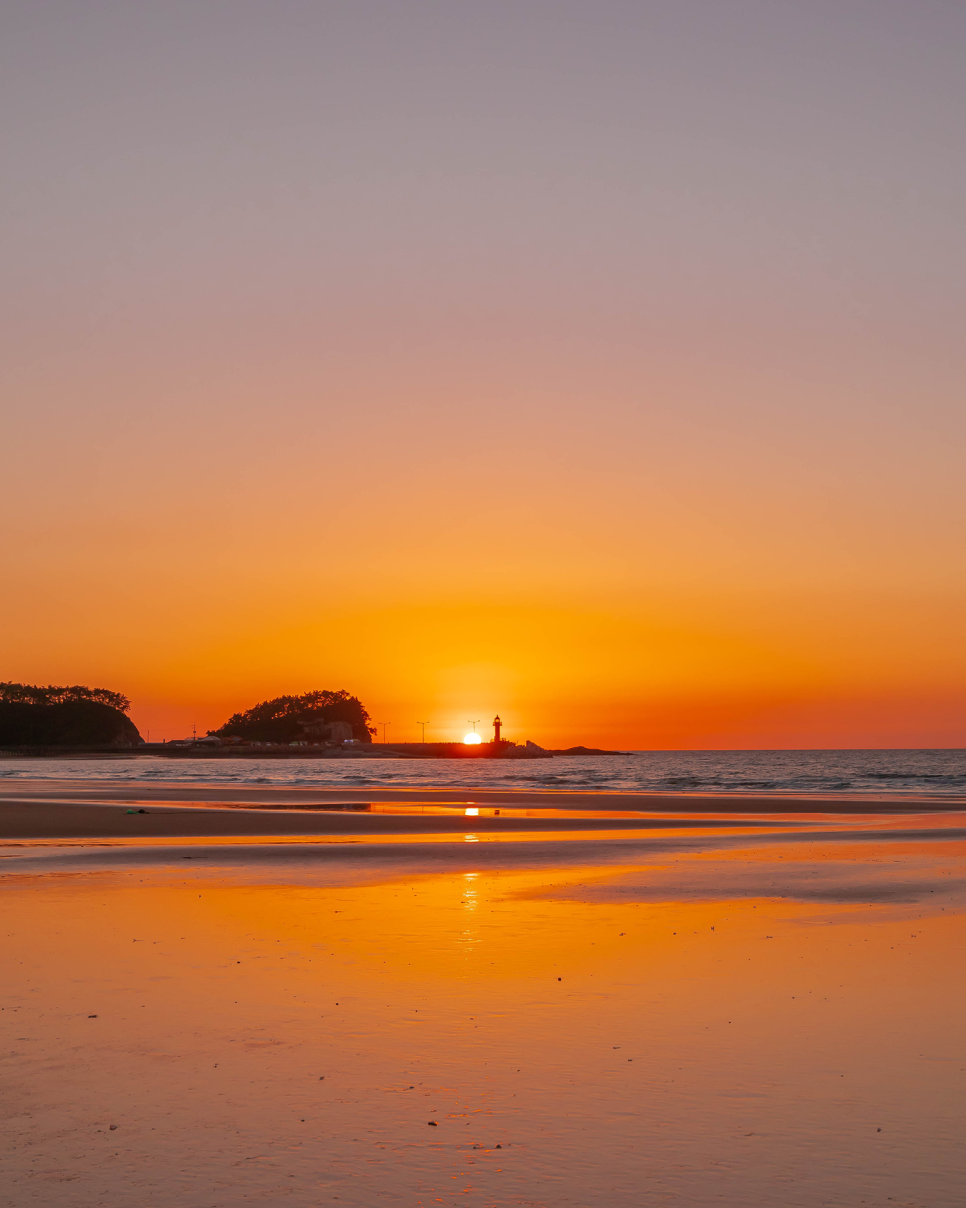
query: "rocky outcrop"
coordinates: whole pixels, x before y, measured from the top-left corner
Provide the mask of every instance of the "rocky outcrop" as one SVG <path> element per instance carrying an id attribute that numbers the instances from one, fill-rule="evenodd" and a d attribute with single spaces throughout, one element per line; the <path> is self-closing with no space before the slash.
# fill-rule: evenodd
<path id="1" fill-rule="evenodd" d="M 591 748 L 583 746 L 575 746 L 567 749 L 553 749 L 550 753 L 555 756 L 613 756 L 630 754 L 628 752 Z"/>
<path id="2" fill-rule="evenodd" d="M 538 745 L 527 739 L 525 746 L 520 746 L 514 743 L 501 744 L 500 758 L 507 759 L 525 759 L 552 758 L 551 753 Z"/>

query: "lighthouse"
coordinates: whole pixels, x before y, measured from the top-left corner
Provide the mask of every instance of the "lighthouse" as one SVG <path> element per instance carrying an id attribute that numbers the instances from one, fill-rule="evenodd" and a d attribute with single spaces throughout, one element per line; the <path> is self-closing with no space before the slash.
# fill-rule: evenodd
<path id="1" fill-rule="evenodd" d="M 493 723 L 494 731 L 494 741 L 497 745 L 501 740 L 500 736 L 502 723 L 498 714 L 494 719 Z"/>

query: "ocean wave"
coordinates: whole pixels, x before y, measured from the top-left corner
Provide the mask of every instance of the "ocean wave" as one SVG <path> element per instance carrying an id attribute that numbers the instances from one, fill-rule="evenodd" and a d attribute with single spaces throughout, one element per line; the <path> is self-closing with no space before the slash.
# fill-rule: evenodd
<path id="1" fill-rule="evenodd" d="M 364 762 L 345 760 L 219 758 L 175 759 L 151 756 L 116 757 L 101 759 L 43 759 L 14 757 L 0 760 L 0 780 L 62 779 L 123 782 L 224 783 L 322 788 L 392 787 L 474 789 L 749 793 L 844 794 L 922 794 L 932 796 L 962 796 L 966 791 L 966 750 L 943 750 L 640 752 L 623 756 L 557 757 L 551 765 L 526 761 L 397 760 L 366 758 Z"/>

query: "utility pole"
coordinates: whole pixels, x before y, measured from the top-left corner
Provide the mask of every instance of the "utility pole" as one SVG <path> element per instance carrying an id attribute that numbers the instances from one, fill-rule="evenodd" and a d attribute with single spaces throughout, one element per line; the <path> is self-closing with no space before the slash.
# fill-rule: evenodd
<path id="1" fill-rule="evenodd" d="M 425 744 L 425 727 L 428 723 L 424 721 L 417 721 L 416 724 L 422 728 L 422 743 Z"/>
<path id="2" fill-rule="evenodd" d="M 383 729 L 383 744 L 386 745 L 386 732 L 388 725 L 393 724 L 390 722 L 381 722 L 376 724 L 382 725 Z"/>

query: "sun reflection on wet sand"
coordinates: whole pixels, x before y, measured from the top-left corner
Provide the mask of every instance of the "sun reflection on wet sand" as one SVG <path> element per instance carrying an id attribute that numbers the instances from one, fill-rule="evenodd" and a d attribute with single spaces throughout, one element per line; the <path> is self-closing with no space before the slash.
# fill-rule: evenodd
<path id="1" fill-rule="evenodd" d="M 341 842 L 331 863 L 266 858 L 264 865 L 179 866 L 150 861 L 111 865 L 117 844 L 88 848 L 84 867 L 11 858 L 2 862 L 4 996 L 0 1013 L 8 1136 L 3 1177 L 8 1203 L 125 1208 L 148 1204 L 227 1208 L 242 1202 L 369 1205 L 726 1205 L 916 1204 L 958 1208 L 966 1190 L 962 1147 L 966 1054 L 962 1033 L 964 908 L 962 840 L 869 838 L 840 844 L 823 835 L 780 835 L 764 827 L 736 849 L 678 851 L 679 834 L 642 861 L 609 832 L 554 846 L 535 836 L 531 864 L 510 861 L 528 842 L 488 843 L 489 864 L 469 865 L 465 835 L 443 836 L 447 862 L 436 867 L 394 836 L 375 865 Z"/>

